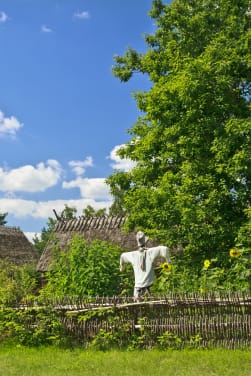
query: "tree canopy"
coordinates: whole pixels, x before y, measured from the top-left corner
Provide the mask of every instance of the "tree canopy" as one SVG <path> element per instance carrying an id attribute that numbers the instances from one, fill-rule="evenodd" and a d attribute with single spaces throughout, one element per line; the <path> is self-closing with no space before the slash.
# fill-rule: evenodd
<path id="1" fill-rule="evenodd" d="M 251 13 L 249 0 L 173 0 L 171 4 L 166 4 L 159 0 L 154 0 L 149 14 L 156 24 L 155 33 L 144 36 L 147 48 L 146 53 L 140 53 L 129 47 L 123 56 L 115 56 L 114 75 L 124 82 L 132 78 L 135 73 L 141 73 L 147 76 L 152 84 L 149 91 L 141 91 L 134 94 L 137 105 L 142 114 L 129 131 L 131 139 L 119 152 L 120 157 L 129 158 L 136 162 L 136 167 L 129 172 L 115 172 L 107 179 L 111 192 L 126 212 L 128 229 L 142 228 L 150 235 L 169 242 L 170 245 L 181 244 L 189 251 L 209 257 L 234 245 L 240 228 L 248 221 L 247 210 L 250 206 L 251 188 L 251 115 L 250 98 L 251 56 L 250 41 L 251 36 L 250 21 Z"/>
<path id="2" fill-rule="evenodd" d="M 103 208 L 95 210 L 91 205 L 87 205 L 86 208 L 84 208 L 82 212 L 84 217 L 101 216 L 105 216 L 106 214 L 106 208 Z"/>

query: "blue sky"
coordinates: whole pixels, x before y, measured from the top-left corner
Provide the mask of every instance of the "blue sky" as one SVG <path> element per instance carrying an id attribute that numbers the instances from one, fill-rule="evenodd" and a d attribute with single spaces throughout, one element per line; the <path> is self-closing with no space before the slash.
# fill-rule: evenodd
<path id="1" fill-rule="evenodd" d="M 65 204 L 76 207 L 79 215 L 88 204 L 97 209 L 110 206 L 111 202 L 108 189 L 103 181 L 115 168 L 126 169 L 130 168 L 130 162 L 118 160 L 115 153 L 118 146 L 126 142 L 129 138 L 127 131 L 134 123 L 139 115 L 131 93 L 135 90 L 143 90 L 149 87 L 148 79 L 139 75 L 126 84 L 122 83 L 111 74 L 114 54 L 122 55 L 129 45 L 142 53 L 146 48 L 142 33 L 151 33 L 154 29 L 153 20 L 146 14 L 151 8 L 151 0 L 0 0 L 0 43 L 1 47 L 0 72 L 0 213 L 8 212 L 7 221 L 9 226 L 18 226 L 26 233 L 40 232 L 49 217 L 53 217 L 53 208 L 60 212 Z"/>

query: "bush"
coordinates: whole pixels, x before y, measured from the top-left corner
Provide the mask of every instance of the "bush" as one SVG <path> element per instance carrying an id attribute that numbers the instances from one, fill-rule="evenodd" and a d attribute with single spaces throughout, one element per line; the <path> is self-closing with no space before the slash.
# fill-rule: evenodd
<path id="1" fill-rule="evenodd" d="M 31 346 L 35 346 L 57 344 L 61 344 L 66 342 L 67 338 L 64 327 L 57 313 L 49 308 L 38 309 L 32 308 L 25 309 L 3 308 L 0 312 L 0 343 L 12 343 L 18 345 Z"/>
<path id="2" fill-rule="evenodd" d="M 36 271 L 34 266 L 27 265 L 21 266 L 16 266 L 11 263 L 4 260 L 0 260 L 0 305 L 11 305 L 15 304 L 19 302 L 27 296 L 35 294 L 37 287 L 39 283 L 39 277 Z"/>
<path id="3" fill-rule="evenodd" d="M 109 296 L 118 295 L 123 289 L 123 280 L 124 276 L 119 272 L 119 261 L 122 250 L 120 247 L 100 240 L 95 240 L 89 244 L 79 235 L 75 235 L 72 240 L 68 252 L 63 252 L 58 249 L 54 250 L 54 259 L 47 275 L 48 283 L 41 293 L 46 295 L 71 296 Z"/>

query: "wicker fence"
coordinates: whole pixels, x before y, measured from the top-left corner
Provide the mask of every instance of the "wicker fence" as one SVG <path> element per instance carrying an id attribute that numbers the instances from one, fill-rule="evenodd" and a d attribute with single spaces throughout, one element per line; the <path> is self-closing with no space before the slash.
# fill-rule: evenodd
<path id="1" fill-rule="evenodd" d="M 132 298 L 123 297 L 84 299 L 66 298 L 47 302 L 58 311 L 68 333 L 77 339 L 79 343 L 87 343 L 92 341 L 96 338 L 110 339 L 120 347 L 127 346 L 133 343 L 142 348 L 151 348 L 158 344 L 164 347 L 180 348 L 187 345 L 192 346 L 239 348 L 251 346 L 251 299 L 250 294 L 236 294 L 212 295 L 203 296 L 178 294 L 162 297 L 148 297 L 140 302 L 134 302 Z"/>

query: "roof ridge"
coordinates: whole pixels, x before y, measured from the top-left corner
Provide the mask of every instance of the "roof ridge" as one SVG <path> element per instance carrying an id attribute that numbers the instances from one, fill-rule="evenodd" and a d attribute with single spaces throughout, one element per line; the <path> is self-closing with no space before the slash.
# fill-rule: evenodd
<path id="1" fill-rule="evenodd" d="M 74 231 L 82 231 L 85 229 L 93 229 L 97 228 L 99 229 L 106 228 L 110 229 L 111 228 L 119 228 L 125 221 L 125 216 L 118 215 L 114 216 L 109 216 L 103 215 L 105 216 L 86 216 L 88 217 L 83 216 L 67 220 L 65 219 L 57 222 L 55 229 L 55 232 Z"/>
<path id="2" fill-rule="evenodd" d="M 22 232 L 20 228 L 15 226 L 9 226 L 1 225 L 0 228 L 0 232 Z"/>

